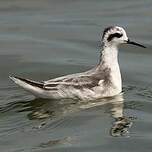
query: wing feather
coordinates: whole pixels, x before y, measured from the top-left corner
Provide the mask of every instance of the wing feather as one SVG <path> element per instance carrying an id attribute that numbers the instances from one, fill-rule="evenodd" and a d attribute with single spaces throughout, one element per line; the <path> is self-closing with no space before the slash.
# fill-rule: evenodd
<path id="1" fill-rule="evenodd" d="M 96 73 L 92 71 L 91 70 L 86 72 L 82 73 L 73 74 L 57 78 L 49 80 L 44 82 L 44 88 L 50 89 L 54 88 L 59 89 L 64 88 L 71 87 L 79 89 L 83 88 L 92 89 L 93 87 L 100 86 L 105 83 L 109 81 L 110 74 L 110 70 L 109 68 L 105 68 L 105 69 L 100 70 Z"/>
<path id="2" fill-rule="evenodd" d="M 79 89 L 82 88 L 89 88 L 89 89 L 94 87 L 97 86 L 100 80 L 101 79 L 94 78 L 96 77 L 88 76 L 79 76 L 81 77 L 77 77 L 71 78 L 73 77 L 61 79 L 60 81 L 50 81 L 46 83 L 44 83 L 44 87 L 50 89 L 48 88 L 56 87 L 54 88 L 58 88 L 65 87 L 63 88 L 71 87 Z"/>

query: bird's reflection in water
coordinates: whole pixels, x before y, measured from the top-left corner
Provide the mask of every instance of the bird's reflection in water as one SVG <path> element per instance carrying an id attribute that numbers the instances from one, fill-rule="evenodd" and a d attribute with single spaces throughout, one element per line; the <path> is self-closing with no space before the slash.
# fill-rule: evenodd
<path id="1" fill-rule="evenodd" d="M 0 111 L 2 112 L 6 112 L 11 110 L 15 108 L 17 112 L 25 112 L 29 111 L 28 115 L 27 116 L 30 120 L 37 119 L 43 120 L 41 124 L 36 128 L 40 128 L 44 126 L 45 126 L 47 121 L 63 118 L 67 115 L 69 115 L 72 113 L 91 108 L 104 105 L 105 111 L 111 114 L 111 115 L 114 119 L 112 126 L 110 129 L 110 135 L 113 136 L 123 136 L 128 135 L 129 131 L 127 130 L 131 127 L 132 123 L 130 118 L 125 116 L 123 113 L 124 103 L 123 95 L 122 94 L 114 97 L 100 99 L 92 101 L 81 101 L 68 99 L 56 100 L 52 100 L 36 99 L 29 101 L 22 101 L 14 103 L 10 103 L 6 106 L 5 107 L 1 107 Z"/>
<path id="2" fill-rule="evenodd" d="M 118 95 L 115 99 L 115 101 L 110 104 L 112 105 L 110 111 L 111 109 L 111 114 L 114 119 L 113 125 L 112 126 L 110 130 L 111 137 L 112 136 L 116 137 L 119 136 L 128 136 L 129 130 L 129 129 L 132 125 L 132 117 L 128 117 L 124 115 L 124 102 L 123 95 L 119 96 Z"/>

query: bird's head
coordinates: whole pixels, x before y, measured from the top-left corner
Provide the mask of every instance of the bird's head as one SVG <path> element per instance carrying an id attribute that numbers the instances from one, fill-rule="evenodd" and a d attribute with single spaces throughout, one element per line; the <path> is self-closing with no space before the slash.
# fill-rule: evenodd
<path id="1" fill-rule="evenodd" d="M 118 46 L 119 44 L 123 44 L 123 43 L 136 45 L 144 48 L 146 47 L 142 45 L 132 41 L 131 42 L 127 35 L 125 31 L 122 27 L 116 26 L 111 26 L 107 28 L 106 28 L 103 33 L 102 39 L 102 43 L 103 42 L 105 46 Z"/>

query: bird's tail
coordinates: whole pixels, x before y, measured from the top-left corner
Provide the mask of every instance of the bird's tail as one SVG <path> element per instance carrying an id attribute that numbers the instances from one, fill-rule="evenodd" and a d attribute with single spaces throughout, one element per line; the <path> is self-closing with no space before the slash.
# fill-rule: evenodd
<path id="1" fill-rule="evenodd" d="M 43 99 L 44 91 L 46 90 L 43 89 L 44 85 L 43 83 L 34 81 L 31 80 L 18 77 L 9 76 L 10 79 L 12 80 L 21 87 L 27 91 L 35 95 L 36 96 L 41 98 L 42 97 Z"/>

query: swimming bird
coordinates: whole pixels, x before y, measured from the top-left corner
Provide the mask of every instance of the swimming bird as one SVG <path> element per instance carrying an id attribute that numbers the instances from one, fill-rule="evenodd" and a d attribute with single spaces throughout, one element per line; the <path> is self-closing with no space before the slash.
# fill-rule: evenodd
<path id="1" fill-rule="evenodd" d="M 93 100 L 98 98 L 109 97 L 114 96 L 122 92 L 122 82 L 120 70 L 118 60 L 118 46 L 121 44 L 130 44 L 145 48 L 146 47 L 138 43 L 131 41 L 130 40 L 127 35 L 125 31 L 122 27 L 116 26 L 110 26 L 103 31 L 102 40 L 101 39 L 102 45 L 101 54 L 99 62 L 95 67 L 85 72 L 73 74 L 68 75 L 41 82 L 37 82 L 32 80 L 23 78 L 10 76 L 10 77 L 14 82 L 27 91 L 31 93 L 35 96 L 39 98 L 50 98 L 54 99 L 69 98 L 77 98 L 83 100 Z"/>

